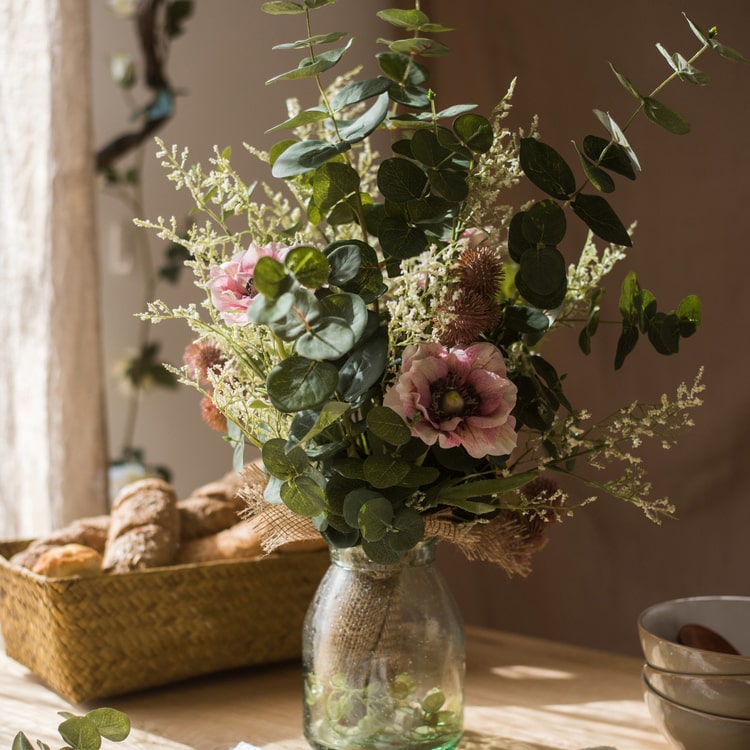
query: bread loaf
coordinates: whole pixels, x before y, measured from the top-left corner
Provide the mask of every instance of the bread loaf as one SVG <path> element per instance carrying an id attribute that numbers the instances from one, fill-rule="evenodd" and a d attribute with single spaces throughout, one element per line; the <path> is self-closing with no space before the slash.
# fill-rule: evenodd
<path id="1" fill-rule="evenodd" d="M 192 496 L 184 500 L 178 501 L 177 505 L 180 515 L 180 526 L 181 538 L 183 542 L 216 533 L 236 524 L 239 520 L 236 504 L 216 497 L 204 496 Z"/>
<path id="2" fill-rule="evenodd" d="M 248 521 L 242 521 L 218 533 L 185 542 L 180 548 L 177 559 L 177 563 L 197 563 L 217 560 L 254 558 L 263 554 L 260 536 L 252 522 Z"/>
<path id="3" fill-rule="evenodd" d="M 71 543 L 65 545 L 52 547 L 43 552 L 31 569 L 35 573 L 51 577 L 92 576 L 101 573 L 102 556 L 95 549 L 79 544 Z"/>
<path id="4" fill-rule="evenodd" d="M 168 565 L 174 563 L 180 539 L 180 516 L 177 506 L 177 499 L 172 486 L 160 479 L 145 479 L 133 483 L 124 488 L 113 503 L 109 530 L 104 554 L 103 569 L 107 572 L 119 572 Z"/>

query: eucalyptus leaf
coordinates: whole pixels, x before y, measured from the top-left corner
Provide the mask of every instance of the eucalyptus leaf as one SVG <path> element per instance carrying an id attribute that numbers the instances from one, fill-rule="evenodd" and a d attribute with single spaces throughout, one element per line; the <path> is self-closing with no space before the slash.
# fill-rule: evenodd
<path id="1" fill-rule="evenodd" d="M 429 70 L 424 66 L 416 62 L 407 55 L 393 52 L 378 53 L 377 58 L 380 68 L 387 77 L 399 84 L 404 85 L 418 86 L 426 82 L 429 77 Z"/>
<path id="2" fill-rule="evenodd" d="M 384 333 L 378 333 L 355 349 L 340 369 L 339 378 L 339 391 L 341 398 L 348 402 L 355 402 L 382 378 L 387 358 L 388 339 Z"/>
<path id="3" fill-rule="evenodd" d="M 457 117 L 453 124 L 453 130 L 463 144 L 472 151 L 478 153 L 485 153 L 490 149 L 494 141 L 494 133 L 491 125 L 487 119 L 481 115 L 470 112 L 461 115 Z"/>
<path id="4" fill-rule="evenodd" d="M 632 352 L 639 338 L 639 333 L 636 326 L 623 321 L 623 327 L 617 344 L 614 363 L 614 369 L 617 370 L 621 368 L 628 354 Z"/>
<path id="5" fill-rule="evenodd" d="M 562 200 L 566 199 L 575 192 L 576 187 L 574 174 L 568 164 L 555 149 L 533 138 L 521 138 L 520 147 L 520 161 L 521 167 L 528 178 L 538 187 L 553 197 Z"/>
<path id="6" fill-rule="evenodd" d="M 379 438 L 390 445 L 399 446 L 406 444 L 411 439 L 411 431 L 404 421 L 403 418 L 391 409 L 383 406 L 375 406 L 369 411 L 366 419 L 369 430 Z"/>
<path id="7" fill-rule="evenodd" d="M 365 459 L 363 467 L 366 481 L 375 488 L 384 488 L 393 487 L 399 484 L 407 475 L 411 467 L 409 463 L 397 457 L 384 455 L 385 456 L 369 456 Z"/>
<path id="8" fill-rule="evenodd" d="M 425 523 L 422 514 L 412 508 L 407 507 L 397 512 L 392 522 L 392 530 L 389 536 L 390 546 L 397 551 L 406 551 L 412 548 L 424 539 L 425 531 Z"/>
<path id="9" fill-rule="evenodd" d="M 639 100 L 643 98 L 642 96 L 631 82 L 625 75 L 621 73 L 610 63 L 610 67 L 620 84 L 635 98 Z"/>
<path id="10" fill-rule="evenodd" d="M 632 180 L 636 178 L 634 163 L 625 148 L 618 144 L 595 135 L 588 135 L 582 140 L 583 153 L 598 166 Z"/>
<path id="11" fill-rule="evenodd" d="M 384 121 L 388 111 L 389 101 L 389 97 L 387 93 L 382 93 L 377 98 L 374 104 L 353 122 L 343 127 L 339 127 L 339 135 L 346 143 L 354 143 L 364 139 L 377 129 L 380 124 Z"/>
<path id="12" fill-rule="evenodd" d="M 428 16 L 420 10 L 416 9 L 409 9 L 405 10 L 395 9 L 381 10 L 376 13 L 377 17 L 395 27 L 411 31 L 416 31 L 429 22 Z"/>
<path id="13" fill-rule="evenodd" d="M 287 480 L 304 473 L 310 465 L 309 459 L 302 447 L 298 445 L 290 447 L 283 438 L 272 438 L 264 443 L 261 449 L 261 456 L 265 469 L 272 475 L 282 480 Z"/>
<path id="14" fill-rule="evenodd" d="M 518 290 L 527 301 L 541 309 L 554 309 L 562 303 L 567 287 L 567 271 L 564 258 L 557 248 L 550 246 L 543 246 L 536 249 L 526 251 L 521 258 L 518 271 L 515 280 Z"/>
<path id="15" fill-rule="evenodd" d="M 521 231 L 528 244 L 533 247 L 539 245 L 556 246 L 564 239 L 567 228 L 567 221 L 563 210 L 558 203 L 552 200 L 546 199 L 535 203 L 522 213 Z"/>
<path id="16" fill-rule="evenodd" d="M 358 512 L 357 523 L 364 539 L 370 542 L 382 539 L 388 531 L 393 517 L 393 507 L 389 501 L 383 496 L 378 496 L 363 503 Z"/>
<path id="17" fill-rule="evenodd" d="M 403 86 L 394 82 L 388 89 L 388 93 L 390 100 L 405 107 L 420 110 L 427 110 L 431 107 L 431 102 L 428 90 L 421 87 L 407 85 Z M 409 119 L 409 115 L 396 115 L 390 119 L 391 124 L 400 120 L 404 122 Z M 425 124 L 430 123 L 432 118 L 430 113 L 425 112 L 423 115 Z M 416 122 L 423 118 L 421 113 L 416 119 Z"/>
<path id="18" fill-rule="evenodd" d="M 679 350 L 679 341 L 680 337 L 679 320 L 676 314 L 658 312 L 650 318 L 648 326 L 647 335 L 650 342 L 657 352 L 666 355 L 676 354 Z"/>
<path id="19" fill-rule="evenodd" d="M 34 746 L 32 744 L 23 732 L 18 732 L 15 736 L 13 741 L 11 750 L 34 750 Z"/>
<path id="20" fill-rule="evenodd" d="M 403 259 L 416 256 L 424 250 L 428 244 L 427 236 L 423 230 L 410 224 L 405 220 L 399 217 L 388 217 L 382 221 L 379 227 L 378 236 L 384 252 L 389 256 L 399 259 Z"/>
<path id="21" fill-rule="evenodd" d="M 269 256 L 262 256 L 258 261 L 255 266 L 253 274 L 253 283 L 258 292 L 270 300 L 276 300 L 283 294 L 290 291 L 293 282 L 284 265 L 274 258 Z"/>
<path id="22" fill-rule="evenodd" d="M 352 528 L 359 528 L 358 522 L 360 510 L 365 503 L 384 496 L 380 493 L 367 488 L 358 488 L 346 494 L 343 504 L 343 514 L 346 521 Z"/>
<path id="23" fill-rule="evenodd" d="M 342 292 L 328 295 L 321 299 L 320 304 L 322 314 L 327 317 L 337 317 L 345 321 L 351 329 L 356 341 L 363 335 L 368 321 L 368 310 L 362 299 L 357 295 Z"/>
<path id="24" fill-rule="evenodd" d="M 330 362 L 309 360 L 299 356 L 292 356 L 273 368 L 267 378 L 267 391 L 273 406 L 283 413 L 292 413 L 306 409 L 321 407 L 334 393 L 338 384 L 338 368 Z"/>
<path id="25" fill-rule="evenodd" d="M 392 157 L 383 160 L 378 170 L 377 177 L 378 189 L 387 199 L 398 203 L 419 198 L 424 195 L 428 187 L 428 178 L 424 171 L 411 161 L 400 157 Z"/>
<path id="26" fill-rule="evenodd" d="M 318 54 L 313 58 L 306 58 L 300 62 L 297 68 L 278 75 L 266 81 L 267 84 L 283 80 L 298 80 L 317 76 L 335 66 L 351 46 L 353 40 L 350 38 L 345 46 L 337 49 L 324 52 Z"/>
<path id="27" fill-rule="evenodd" d="M 401 559 L 402 553 L 394 549 L 389 543 L 389 538 L 387 535 L 384 539 L 373 542 L 362 540 L 362 549 L 370 560 L 375 563 L 383 565 L 391 565 L 395 564 Z"/>
<path id="28" fill-rule="evenodd" d="M 58 726 L 58 731 L 63 740 L 74 750 L 98 750 L 101 746 L 101 736 L 95 724 L 84 717 L 79 717 L 75 716 L 67 719 Z"/>
<path id="29" fill-rule="evenodd" d="M 331 32 L 326 34 L 317 35 L 293 42 L 279 44 L 272 47 L 273 50 L 287 50 L 307 48 L 318 45 L 332 43 L 340 40 L 346 36 L 346 32 Z"/>
<path id="30" fill-rule="evenodd" d="M 359 247 L 354 244 L 344 244 L 333 248 L 329 252 L 326 248 L 328 262 L 330 267 L 329 282 L 333 285 L 339 286 L 355 278 L 359 272 L 361 267 L 361 255 Z"/>
<path id="31" fill-rule="evenodd" d="M 328 256 L 338 248 L 353 245 L 359 249 L 360 255 L 360 269 L 354 278 L 341 284 L 342 290 L 359 295 L 366 304 L 371 304 L 388 289 L 383 282 L 383 277 L 377 254 L 371 246 L 360 240 L 340 240 L 326 247 L 324 251 Z"/>
<path id="32" fill-rule="evenodd" d="M 682 80 L 699 85 L 707 85 L 709 82 L 709 76 L 696 68 L 683 57 L 680 53 L 671 54 L 659 42 L 655 45 L 672 69 L 679 77 Z"/>
<path id="33" fill-rule="evenodd" d="M 644 97 L 643 102 L 644 112 L 648 119 L 664 128 L 670 132 L 679 135 L 688 134 L 691 129 L 690 124 L 684 116 L 655 99 L 651 97 Z"/>
<path id="34" fill-rule="evenodd" d="M 447 55 L 450 51 L 447 46 L 435 40 L 424 37 L 412 37 L 391 42 L 382 39 L 377 41 L 386 43 L 389 48 L 392 52 L 408 55 L 413 55 L 425 57 L 439 57 Z"/>
<path id="35" fill-rule="evenodd" d="M 320 319 L 312 329 L 305 332 L 297 338 L 296 349 L 297 354 L 308 359 L 337 360 L 348 353 L 353 347 L 356 342 L 354 333 L 348 323 L 342 319 L 329 317 L 325 317 Z"/>
<path id="36" fill-rule="evenodd" d="M 275 318 L 267 324 L 275 335 L 285 341 L 294 341 L 317 322 L 321 315 L 321 309 L 319 301 L 311 291 L 301 287 L 297 287 L 294 292 L 280 297 L 279 302 L 286 306 L 286 297 L 292 297 L 292 303 L 284 317 Z M 250 312 L 254 312 L 253 308 L 259 301 L 254 299 Z"/>
<path id="37" fill-rule="evenodd" d="M 388 91 L 392 81 L 385 77 L 376 77 L 376 78 L 359 81 L 351 81 L 342 88 L 332 97 L 330 102 L 332 109 L 336 112 L 348 106 L 381 94 Z"/>
<path id="38" fill-rule="evenodd" d="M 694 295 L 689 295 L 682 300 L 678 306 L 677 313 L 680 325 L 680 333 L 683 337 L 687 337 L 693 334 L 700 325 L 702 317 L 702 308 L 701 303 L 698 297 Z"/>
<path id="39" fill-rule="evenodd" d="M 321 487 L 310 476 L 302 475 L 290 479 L 282 484 L 280 494 L 284 504 L 293 512 L 301 516 L 310 518 L 317 515 L 325 509 L 325 495 Z"/>
<path id="40" fill-rule="evenodd" d="M 426 166 L 431 167 L 437 167 L 449 160 L 452 154 L 450 150 L 442 146 L 439 142 L 436 134 L 430 130 L 421 130 L 414 133 L 410 143 L 412 157 Z"/>
<path id="41" fill-rule="evenodd" d="M 314 170 L 341 153 L 350 149 L 351 145 L 346 142 L 335 144 L 319 140 L 308 140 L 297 142 L 285 149 L 272 164 L 272 176 L 283 179 L 296 176 Z"/>
<path id="42" fill-rule="evenodd" d="M 579 193 L 571 204 L 574 213 L 600 238 L 620 246 L 631 247 L 632 241 L 626 229 L 609 204 L 602 196 Z"/>
<path id="43" fill-rule="evenodd" d="M 302 126 L 308 125 L 331 118 L 329 114 L 325 109 L 319 108 L 312 108 L 303 111 L 266 131 L 268 133 L 286 129 L 293 129 Z"/>
<path id="44" fill-rule="evenodd" d="M 461 501 L 478 497 L 495 496 L 518 489 L 539 475 L 537 470 L 530 470 L 508 476 L 494 479 L 479 480 L 462 484 L 442 487 L 437 496 L 440 503 L 453 504 L 457 501 Z"/>
<path id="45" fill-rule="evenodd" d="M 299 442 L 303 445 L 319 435 L 341 419 L 342 416 L 349 412 L 351 408 L 349 404 L 341 401 L 329 401 L 324 404 L 313 425 L 299 438 Z"/>
<path id="46" fill-rule="evenodd" d="M 447 200 L 453 202 L 459 203 L 465 200 L 469 194 L 469 186 L 467 178 L 467 172 L 447 169 L 431 169 L 428 173 L 428 178 L 432 189 Z"/>
<path id="47" fill-rule="evenodd" d="M 588 179 L 593 186 L 598 190 L 602 192 L 609 193 L 615 191 L 615 185 L 614 181 L 609 174 L 597 166 L 582 153 L 578 148 L 577 144 L 574 144 L 578 153 L 581 164 Z"/>
<path id="48" fill-rule="evenodd" d="M 300 14 L 305 12 L 304 7 L 299 3 L 286 0 L 274 0 L 270 2 L 264 2 L 261 6 L 261 11 L 271 15 L 292 14 Z"/>
<path id="49" fill-rule="evenodd" d="M 131 725 L 129 717 L 124 713 L 115 709 L 106 707 L 91 710 L 85 714 L 85 718 L 92 722 L 97 728 L 102 737 L 114 742 L 119 742 L 125 740 L 130 733 Z"/>
<path id="50" fill-rule="evenodd" d="M 285 267 L 293 273 L 298 282 L 309 289 L 316 289 L 326 284 L 328 280 L 329 267 L 327 258 L 321 251 L 309 246 L 298 246 L 290 250 L 285 259 Z"/>
<path id="51" fill-rule="evenodd" d="M 640 171 L 641 169 L 640 163 L 635 153 L 626 138 L 622 130 L 619 126 L 611 117 L 609 113 L 594 109 L 594 113 L 610 134 L 615 144 L 622 147 L 635 168 Z"/>

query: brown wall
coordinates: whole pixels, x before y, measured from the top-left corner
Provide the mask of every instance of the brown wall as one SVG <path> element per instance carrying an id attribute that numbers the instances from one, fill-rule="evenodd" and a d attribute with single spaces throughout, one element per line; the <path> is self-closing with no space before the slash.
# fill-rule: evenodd
<path id="1" fill-rule="evenodd" d="M 638 219 L 633 252 L 614 278 L 606 296 L 609 307 L 616 306 L 621 278 L 627 270 L 635 270 L 643 286 L 653 290 L 662 308 L 672 309 L 686 293 L 698 294 L 704 305 L 703 325 L 696 336 L 684 342 L 679 356 L 665 358 L 642 343 L 620 371 L 611 368 L 617 329 L 600 332 L 588 359 L 578 352 L 574 335 L 565 334 L 546 351 L 568 376 L 568 389 L 574 406 L 585 406 L 600 416 L 637 398 L 653 401 L 705 365 L 705 405 L 695 413 L 696 426 L 668 453 L 656 446 L 646 452 L 655 498 L 666 494 L 678 507 L 679 520 L 655 527 L 632 508 L 604 498 L 550 531 L 551 543 L 537 558 L 535 570 L 527 580 L 508 580 L 502 573 L 477 563 L 467 564 L 450 550 L 443 551 L 443 566 L 470 622 L 635 653 L 638 648 L 635 623 L 639 610 L 656 601 L 677 596 L 720 593 L 749 594 L 750 550 L 746 538 L 750 525 L 750 483 L 746 454 L 745 420 L 750 416 L 747 370 L 750 359 L 743 340 L 750 318 L 746 300 L 750 255 L 747 226 L 750 154 L 747 137 L 750 87 L 750 66 L 731 63 L 711 53 L 698 63 L 713 79 L 705 89 L 678 82 L 663 91 L 661 98 L 692 121 L 693 133 L 676 137 L 642 118 L 627 133 L 644 169 L 634 184 L 620 187 L 611 200 L 625 223 Z M 534 3 L 428 0 L 421 5 L 433 20 L 457 27 L 461 32 L 445 36 L 454 56 L 438 61 L 434 86 L 450 101 L 475 101 L 487 110 L 504 91 L 511 76 L 519 76 L 510 124 L 524 126 L 538 112 L 542 138 L 576 162 L 570 141 L 588 133 L 605 134 L 590 111 L 596 106 L 624 123 L 636 103 L 613 78 L 608 61 L 646 91 L 662 80 L 668 70 L 654 43 L 690 56 L 698 44 L 682 17 L 681 10 L 704 29 L 716 24 L 721 41 L 750 55 L 750 5 L 744 0 L 633 1 L 615 4 L 592 0 L 563 3 L 541 0 Z"/>

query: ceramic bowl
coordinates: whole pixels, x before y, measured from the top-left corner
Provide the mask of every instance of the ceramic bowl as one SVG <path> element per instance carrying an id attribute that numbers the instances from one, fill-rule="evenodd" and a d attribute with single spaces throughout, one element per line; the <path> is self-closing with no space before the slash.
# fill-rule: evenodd
<path id="1" fill-rule="evenodd" d="M 732 596 L 705 596 L 670 600 L 651 606 L 641 613 L 638 620 L 638 628 L 641 645 L 646 661 L 650 666 L 672 672 L 692 674 L 725 674 L 750 675 L 750 597 Z M 728 654 L 688 647 L 675 642 L 681 626 L 692 623 L 703 625 L 721 635 L 730 642 L 741 655 Z"/>
<path id="2" fill-rule="evenodd" d="M 644 679 L 644 698 L 650 713 L 663 735 L 673 743 L 680 750 L 748 750 L 750 746 L 750 721 L 724 717 L 690 709 L 668 700 L 650 688 Z"/>
<path id="3" fill-rule="evenodd" d="M 750 720 L 750 675 L 692 675 L 669 672 L 645 665 L 643 669 L 643 676 L 650 687 L 666 698 L 687 708 L 730 718 Z"/>

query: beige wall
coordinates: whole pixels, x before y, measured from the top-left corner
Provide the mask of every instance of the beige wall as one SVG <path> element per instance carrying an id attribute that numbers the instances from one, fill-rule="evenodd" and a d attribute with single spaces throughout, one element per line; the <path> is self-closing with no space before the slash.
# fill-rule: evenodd
<path id="1" fill-rule="evenodd" d="M 656 449 L 649 454 L 656 494 L 667 494 L 678 504 L 680 521 L 656 528 L 631 509 L 603 500 L 552 531 L 552 542 L 537 558 L 536 570 L 529 579 L 508 581 L 502 573 L 443 550 L 442 560 L 468 621 L 625 651 L 636 651 L 635 621 L 638 611 L 655 600 L 686 594 L 747 593 L 750 558 L 745 538 L 750 523 L 743 420 L 750 415 L 750 399 L 746 385 L 747 355 L 742 338 L 748 320 L 744 289 L 750 264 L 747 228 L 747 123 L 750 68 L 711 57 L 704 66 L 714 80 L 706 90 L 682 84 L 671 87 L 663 98 L 694 122 L 694 134 L 674 137 L 645 121 L 634 126 L 631 139 L 645 169 L 634 186 L 623 185 L 613 199 L 623 220 L 639 219 L 631 265 L 666 308 L 676 304 L 684 293 L 695 292 L 704 300 L 704 326 L 676 358 L 662 358 L 643 346 L 618 374 L 611 369 L 616 333 L 601 332 L 588 361 L 577 352 L 574 336 L 553 345 L 575 405 L 593 406 L 598 413 L 638 397 L 654 400 L 706 364 L 706 406 L 697 414 L 697 427 L 669 454 Z M 460 32 L 444 38 L 455 52 L 448 62 L 438 61 L 434 83 L 444 104 L 474 100 L 489 110 L 515 74 L 519 79 L 512 125 L 526 125 L 533 113 L 540 113 L 543 138 L 570 155 L 570 140 L 598 130 L 591 108 L 609 109 L 620 120 L 633 104 L 609 72 L 608 59 L 645 89 L 657 81 L 666 68 L 653 43 L 660 41 L 670 49 L 693 50 L 694 40 L 679 12 L 683 9 L 701 25 L 718 25 L 723 41 L 750 53 L 750 7 L 745 0 L 635 0 L 614 4 L 596 0 L 517 2 L 422 0 L 422 8 L 435 20 L 457 26 Z M 268 51 L 272 43 L 298 37 L 291 17 L 269 18 L 245 0 L 199 1 L 186 37 L 176 42 L 170 67 L 175 84 L 187 90 L 175 119 L 161 135 L 169 142 L 189 145 L 195 158 L 206 159 L 213 144 L 230 145 L 240 154 L 242 142 L 267 143 L 262 131 L 279 119 L 287 89 L 263 86 L 264 80 L 287 66 L 286 53 Z M 148 397 L 141 438 L 151 459 L 172 465 L 182 492 L 225 471 L 230 461 L 228 448 L 199 421 L 195 394 L 186 390 Z M 132 336 L 138 293 L 134 275 L 118 276 L 108 270 L 107 231 L 124 217 L 103 205 L 101 219 L 105 331 L 109 331 L 108 364 Z M 128 32 L 97 0 L 92 0 L 96 133 L 100 142 L 121 129 L 125 115 L 107 80 L 104 58 Z M 355 31 L 360 49 L 370 37 L 385 33 L 363 0 L 339 0 L 330 10 L 330 26 Z M 180 214 L 186 205 L 159 176 L 154 160 L 147 159 L 148 199 L 153 214 Z M 178 360 L 188 335 L 177 325 L 157 331 L 168 342 L 167 357 Z M 608 304 L 616 304 L 620 274 L 608 294 Z M 110 419 L 114 441 L 119 417 L 116 405 Z"/>

